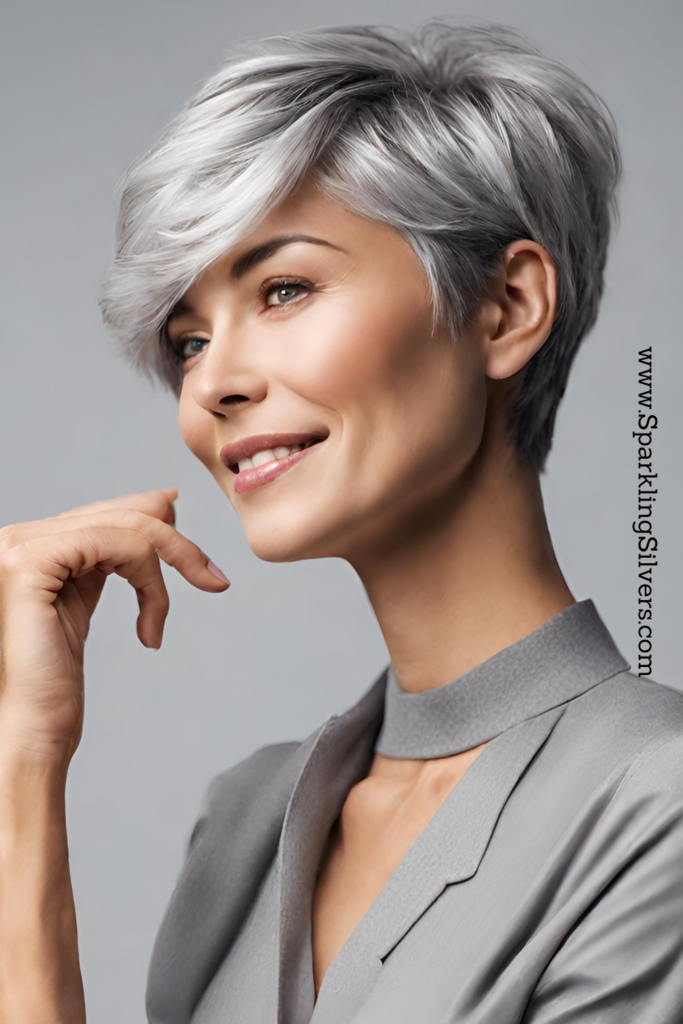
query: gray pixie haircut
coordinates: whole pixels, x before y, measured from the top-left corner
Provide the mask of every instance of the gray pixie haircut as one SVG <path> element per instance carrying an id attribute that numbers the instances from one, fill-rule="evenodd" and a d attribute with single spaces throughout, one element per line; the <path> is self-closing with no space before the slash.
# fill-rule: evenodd
<path id="1" fill-rule="evenodd" d="M 273 207 L 310 179 L 326 196 L 358 214 L 393 226 L 412 246 L 427 273 L 434 329 L 446 327 L 455 339 L 474 320 L 489 281 L 500 273 L 505 247 L 518 238 L 531 238 L 547 250 L 557 269 L 558 301 L 551 334 L 529 363 L 509 417 L 517 459 L 544 472 L 557 410 L 578 345 L 596 321 L 612 224 L 620 219 L 615 195 L 622 168 L 615 124 L 603 101 L 570 69 L 545 55 L 517 29 L 492 22 L 477 23 L 443 17 L 427 20 L 410 33 L 384 25 L 335 25 L 251 39 L 239 43 L 160 134 L 149 150 L 128 167 L 114 189 L 118 207 L 114 260 L 97 296 L 104 322 L 117 339 L 125 358 L 143 374 L 180 394 L 183 371 L 165 336 L 165 322 L 172 307 L 212 261 L 256 228 Z"/>

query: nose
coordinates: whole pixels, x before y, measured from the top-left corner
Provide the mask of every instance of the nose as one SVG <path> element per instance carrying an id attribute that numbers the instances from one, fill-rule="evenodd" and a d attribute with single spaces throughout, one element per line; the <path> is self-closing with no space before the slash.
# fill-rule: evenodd
<path id="1" fill-rule="evenodd" d="M 188 382 L 193 400 L 204 410 L 215 415 L 229 415 L 232 409 L 254 402 L 262 402 L 266 396 L 268 388 L 265 368 L 259 365 L 254 355 L 253 339 L 247 337 L 248 332 L 225 324 L 216 328 L 195 367 L 191 370 Z"/>

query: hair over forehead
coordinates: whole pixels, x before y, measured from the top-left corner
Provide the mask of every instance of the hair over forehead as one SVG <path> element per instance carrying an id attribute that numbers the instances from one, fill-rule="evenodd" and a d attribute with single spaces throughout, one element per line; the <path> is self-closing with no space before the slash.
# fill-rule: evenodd
<path id="1" fill-rule="evenodd" d="M 328 26 L 240 42 L 116 184 L 118 211 L 114 258 L 97 297 L 103 318 L 126 359 L 139 371 L 179 394 L 183 372 L 164 338 L 163 324 L 172 307 L 212 261 L 255 229 L 271 210 L 308 179 L 347 209 L 396 228 L 413 247 L 425 269 L 432 299 L 433 323 L 449 327 L 455 340 L 476 313 L 488 281 L 499 272 L 503 249 L 516 238 L 530 238 L 546 248 L 557 268 L 558 307 L 550 336 L 531 361 L 509 422 L 519 458 L 542 470 L 551 445 L 555 416 L 578 345 L 596 321 L 611 229 L 618 216 L 616 189 L 622 170 L 615 123 L 601 99 L 565 65 L 545 55 L 516 28 L 489 22 L 474 24 L 465 19 L 434 18 L 410 32 L 386 26 Z"/>

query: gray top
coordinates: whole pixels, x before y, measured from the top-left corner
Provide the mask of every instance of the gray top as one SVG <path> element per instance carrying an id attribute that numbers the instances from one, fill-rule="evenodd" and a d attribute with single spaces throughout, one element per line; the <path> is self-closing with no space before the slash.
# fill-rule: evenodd
<path id="1" fill-rule="evenodd" d="M 683 1024 L 683 693 L 632 674 L 590 599 L 570 606 L 529 635 L 443 687 L 417 694 L 403 693 L 390 664 L 349 711 L 332 717 L 303 741 L 266 746 L 212 779 L 189 841 L 186 859 L 157 936 L 149 968 L 146 1009 L 151 1024 L 443 1024 Z M 375 750 L 398 757 L 443 757 L 492 738 L 439 808 L 330 965 L 315 1002 L 312 966 L 310 910 L 316 875 L 329 832 L 352 785 L 367 775 Z"/>

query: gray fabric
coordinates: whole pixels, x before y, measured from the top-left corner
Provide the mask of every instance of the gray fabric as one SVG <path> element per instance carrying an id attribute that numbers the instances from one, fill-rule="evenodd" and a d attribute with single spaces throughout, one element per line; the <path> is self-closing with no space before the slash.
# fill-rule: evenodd
<path id="1" fill-rule="evenodd" d="M 388 666 L 384 719 L 375 750 L 388 757 L 425 759 L 452 755 L 471 748 L 498 735 L 513 725 L 574 697 L 630 666 L 614 646 L 592 600 L 586 599 L 569 606 L 529 634 L 446 685 L 416 693 L 407 693 L 400 686 L 392 663 Z"/>
<path id="2" fill-rule="evenodd" d="M 456 737 L 482 737 L 494 722 L 508 721 L 466 772 L 417 839 L 328 969 L 315 1005 L 311 953 L 310 902 L 325 840 L 351 786 L 366 774 L 380 740 L 409 741 L 408 719 L 397 718 L 382 739 L 389 666 L 346 714 L 332 717 L 302 743 L 266 747 L 213 779 L 192 836 L 187 858 L 157 937 L 149 969 L 146 1007 L 150 1024 L 427 1024 L 683 1024 L 683 693 L 632 675 L 590 600 L 571 607 L 533 633 L 474 670 L 483 689 L 454 685 L 471 679 L 471 672 L 448 684 L 448 706 L 430 718 L 434 691 L 411 696 L 420 721 L 441 728 L 441 713 L 449 718 Z M 506 661 L 516 685 L 501 693 L 500 662 Z M 425 729 L 418 749 L 430 749 L 430 728 Z"/>

